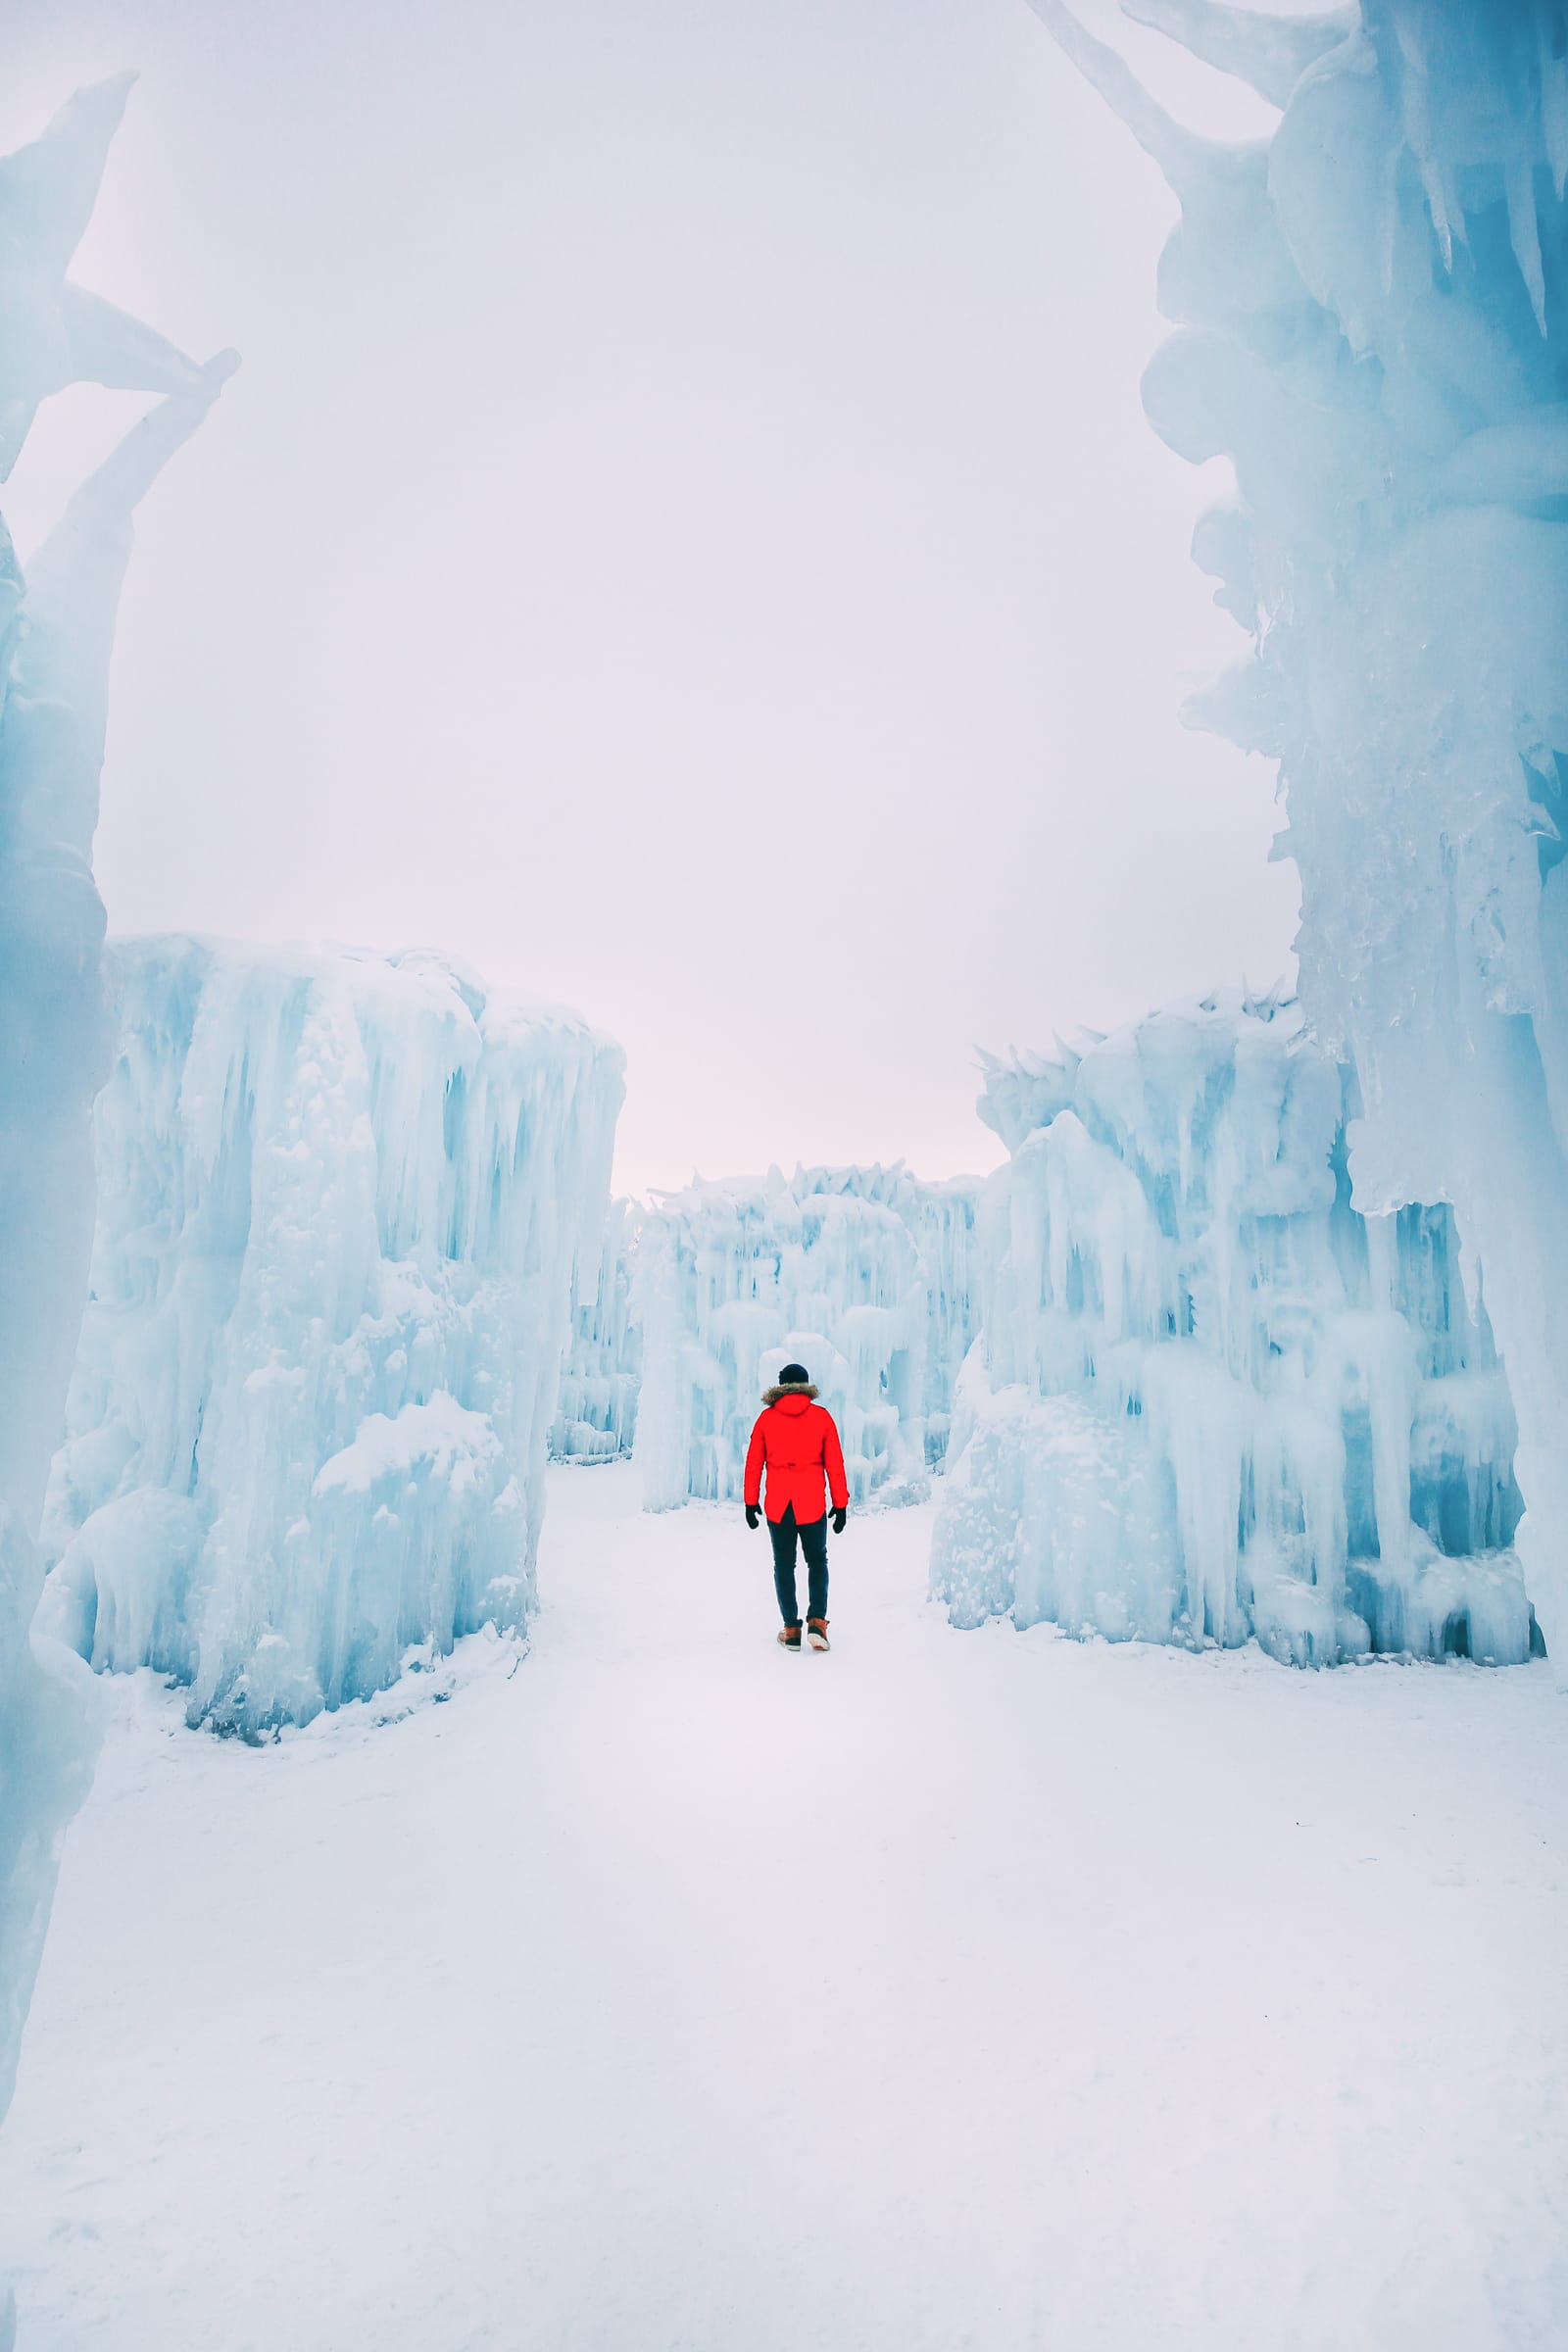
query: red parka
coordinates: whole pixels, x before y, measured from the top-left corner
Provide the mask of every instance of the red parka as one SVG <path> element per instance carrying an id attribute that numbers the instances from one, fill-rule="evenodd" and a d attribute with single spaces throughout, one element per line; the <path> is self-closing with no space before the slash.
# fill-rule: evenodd
<path id="1" fill-rule="evenodd" d="M 745 1471 L 744 1499 L 749 1507 L 760 1500 L 764 1466 L 766 1471 L 765 1515 L 770 1522 L 779 1522 L 793 1502 L 797 1524 L 808 1526 L 825 1516 L 824 1476 L 834 1508 L 847 1509 L 849 1498 L 840 1440 L 832 1414 L 799 1390 L 780 1396 L 759 1415 L 750 1442 Z"/>

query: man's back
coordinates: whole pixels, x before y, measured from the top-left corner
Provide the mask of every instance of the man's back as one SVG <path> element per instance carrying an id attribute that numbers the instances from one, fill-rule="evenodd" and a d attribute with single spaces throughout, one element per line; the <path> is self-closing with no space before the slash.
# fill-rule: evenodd
<path id="1" fill-rule="evenodd" d="M 768 1390 L 753 1432 L 746 1464 L 745 1498 L 750 1505 L 760 1500 L 765 1468 L 765 1513 L 770 1522 L 777 1522 L 792 1505 L 798 1522 L 807 1526 L 824 1516 L 828 1489 L 835 1508 L 845 1507 L 848 1497 L 841 1445 L 833 1416 L 804 1389 Z"/>

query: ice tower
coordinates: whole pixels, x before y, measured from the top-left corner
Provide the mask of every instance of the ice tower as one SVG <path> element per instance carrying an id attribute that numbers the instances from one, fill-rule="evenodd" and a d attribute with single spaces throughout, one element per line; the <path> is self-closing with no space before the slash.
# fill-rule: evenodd
<path id="1" fill-rule="evenodd" d="M 69 281 L 66 272 L 93 208 L 106 156 L 133 77 L 125 74 L 76 93 L 33 144 L 0 160 L 0 479 L 9 476 L 41 399 L 76 380 L 168 394 L 79 491 L 24 576 L 0 523 L 0 2115 L 10 2100 L 20 2038 L 51 1903 L 60 1838 L 90 1777 L 89 1708 L 59 1645 L 28 1639 L 41 1577 L 35 1538 L 86 1292 L 93 1224 L 92 1101 L 108 1067 L 109 1036 L 99 977 L 104 915 L 91 871 L 112 638 L 138 500 L 204 416 L 236 362 L 228 353 L 200 368 L 152 330 Z"/>
<path id="2" fill-rule="evenodd" d="M 1235 1644 L 1252 1636 L 1284 1662 L 1324 1665 L 1372 1648 L 1517 1664 L 1540 1643 L 1513 1543 L 1519 1516 L 1513 1407 L 1482 1302 L 1464 1298 L 1450 1209 L 1444 1203 L 1363 1218 L 1348 1197 L 1343 1073 L 1307 1035 L 1298 1004 L 1231 993 L 1178 1005 L 1103 1039 L 989 1065 L 981 1111 L 1012 1154 L 982 1190 L 975 1227 L 983 1328 L 960 1384 L 954 1443 L 962 1449 L 942 1494 L 933 1547 L 933 1587 L 959 1625 L 997 1614 L 1117 1638 Z"/>
<path id="3" fill-rule="evenodd" d="M 389 1686 L 411 1649 L 441 1653 L 484 1624 L 519 1628 L 532 1608 L 546 1447 L 569 1327 L 584 1320 L 600 1273 L 622 1054 L 572 1014 L 513 1000 L 438 955 L 262 950 L 176 937 L 111 943 L 105 966 L 120 1049 L 95 1109 L 99 1204 L 88 1305 L 44 1519 L 45 1552 L 57 1559 L 37 1620 L 105 1671 L 150 1665 L 187 1687 L 187 1719 L 253 1738 Z"/>
<path id="4" fill-rule="evenodd" d="M 1199 0 L 1122 0 L 1127 13 L 1250 85 L 1280 111 L 1271 135 L 1246 146 L 1215 145 L 1181 128 L 1058 0 L 1031 0 L 1049 29 L 1156 161 L 1182 207 L 1158 272 L 1161 307 L 1176 328 L 1147 371 L 1144 402 L 1157 432 L 1187 459 L 1230 458 L 1238 495 L 1200 521 L 1193 552 L 1251 642 L 1239 665 L 1191 707 L 1189 718 L 1277 760 L 1290 824 L 1281 844 L 1301 871 L 1300 996 L 1319 1042 L 1354 1072 L 1348 1156 L 1357 1208 L 1372 1215 L 1423 1201 L 1451 1203 L 1472 1302 L 1484 1299 L 1518 1412 L 1519 1549 L 1549 1648 L 1568 1665 L 1568 886 L 1561 830 L 1568 760 L 1568 21 L 1560 0 L 1377 0 L 1298 22 Z"/>

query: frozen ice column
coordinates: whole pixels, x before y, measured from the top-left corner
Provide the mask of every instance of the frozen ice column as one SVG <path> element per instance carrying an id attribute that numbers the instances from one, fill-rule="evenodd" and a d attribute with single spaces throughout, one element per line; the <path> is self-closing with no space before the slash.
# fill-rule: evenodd
<path id="1" fill-rule="evenodd" d="M 807 1365 L 840 1426 L 853 1499 L 906 1500 L 923 1492 L 927 1472 L 945 1459 L 956 1379 L 973 1333 L 969 1261 L 976 1185 L 968 1179 L 924 1184 L 900 1163 L 890 1167 L 800 1167 L 788 1181 L 775 1166 L 765 1178 L 704 1182 L 659 1198 L 641 1227 L 633 1264 L 632 1312 L 641 1332 L 642 1365 L 636 1442 L 647 1508 L 675 1508 L 692 1496 L 739 1499 L 748 1439 L 762 1390 L 790 1358 Z"/>
<path id="2" fill-rule="evenodd" d="M 603 1463 L 632 1453 L 641 1371 L 641 1332 L 631 1313 L 631 1271 L 640 1217 L 633 1203 L 618 1199 L 611 1203 L 596 1273 L 584 1268 L 550 1443 L 552 1456 L 566 1461 Z"/>
<path id="3" fill-rule="evenodd" d="M 126 77 L 76 94 L 35 144 L 0 161 L 0 229 L 7 255 L 0 294 L 0 476 L 9 472 L 41 397 L 77 378 L 173 392 L 78 492 L 24 580 L 0 524 L 0 2114 L 9 2102 L 23 2025 L 47 1923 L 61 1836 L 90 1778 L 91 1740 L 84 1694 L 56 1645 L 28 1639 L 40 1580 L 37 1524 L 85 1296 L 93 1217 L 90 1106 L 109 1058 L 98 969 L 104 918 L 91 874 L 111 643 L 137 501 L 205 414 L 233 364 L 229 354 L 201 369 L 149 329 L 69 284 L 64 272 L 93 205 L 106 149 L 129 87 Z"/>
<path id="4" fill-rule="evenodd" d="M 5 587 L 13 613 L 0 746 L 0 2105 L 9 2101 L 21 2029 L 46 1924 L 60 1837 L 91 1775 L 85 1711 L 55 1645 L 27 1638 L 42 1576 L 34 1542 L 86 1293 L 94 1209 L 90 1104 L 109 1063 L 99 963 L 104 920 L 90 866 L 115 612 L 131 545 L 131 512 L 165 462 L 198 424 L 232 363 L 214 362 L 205 398 L 170 401 L 137 427 L 76 496 L 33 564 L 25 593 L 6 542 Z"/>
<path id="5" fill-rule="evenodd" d="M 434 954 L 273 951 L 176 937 L 111 943 L 106 959 L 119 1050 L 95 1109 L 99 1203 L 91 1291 L 44 1525 L 54 1566 L 39 1618 L 103 1671 L 150 1665 L 188 1686 L 188 1720 L 255 1736 L 386 1687 L 412 1648 L 442 1650 L 484 1624 L 518 1627 L 531 1609 L 546 1448 L 573 1309 L 584 1315 L 601 1258 L 622 1056 L 572 1015 L 512 1001 Z"/>
<path id="6" fill-rule="evenodd" d="M 1038 14 L 1161 167 L 1182 208 L 1158 271 L 1161 306 L 1178 328 L 1148 369 L 1144 400 L 1156 430 L 1188 459 L 1231 458 L 1240 495 L 1200 521 L 1194 554 L 1251 641 L 1247 657 L 1189 715 L 1277 759 L 1301 883 L 1300 996 L 1319 1039 L 1355 1071 L 1348 1152 L 1357 1207 L 1384 1215 L 1417 1201 L 1452 1203 L 1472 1303 L 1483 1295 L 1519 1414 L 1520 1551 L 1548 1645 L 1568 1672 L 1568 890 L 1562 841 L 1568 762 L 1568 414 L 1561 391 L 1568 352 L 1568 67 L 1558 7 L 1533 0 L 1378 0 L 1299 23 L 1189 0 L 1128 0 L 1130 11 L 1259 90 L 1281 110 L 1271 135 L 1246 147 L 1217 146 L 1183 131 L 1058 0 L 1033 0 Z"/>
<path id="7" fill-rule="evenodd" d="M 990 1064 L 982 1114 L 1007 1141 L 1012 1158 L 983 1188 L 975 1235 L 984 1325 L 961 1381 L 957 1461 L 945 1485 L 933 1544 L 933 1586 L 960 1625 L 998 1613 L 1123 1638 L 1234 1644 L 1252 1635 L 1283 1661 L 1322 1665 L 1372 1648 L 1522 1662 L 1537 1639 L 1512 1540 L 1518 1519 L 1513 1411 L 1484 1311 L 1463 1297 L 1449 1209 L 1441 1204 L 1367 1220 L 1353 1210 L 1346 1178 L 1342 1073 L 1310 1039 L 1295 1003 L 1229 993 L 1174 1007 L 1079 1050 Z"/>

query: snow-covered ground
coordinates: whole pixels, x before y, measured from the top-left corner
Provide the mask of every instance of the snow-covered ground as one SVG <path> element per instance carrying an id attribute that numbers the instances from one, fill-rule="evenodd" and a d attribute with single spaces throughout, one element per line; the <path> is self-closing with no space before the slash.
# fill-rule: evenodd
<path id="1" fill-rule="evenodd" d="M 765 1541 L 717 1505 L 644 1519 L 630 1468 L 553 1471 L 532 1649 L 477 1638 L 400 1721 L 408 1687 L 259 1751 L 191 1733 L 150 1676 L 122 1685 L 96 1788 L 72 1835 L 0 2165 L 0 2273 L 17 2278 L 20 2352 L 1091 2352 L 1166 2346 L 1474 2352 L 1568 2341 L 1568 1708 L 1546 1669 L 1377 1665 L 1301 1675 L 1260 1656 L 1074 1644 L 1047 1627 L 955 1633 L 924 1599 L 928 1511 L 862 1516 L 834 1546 L 833 1655 L 787 1657 L 774 1646 Z"/>

